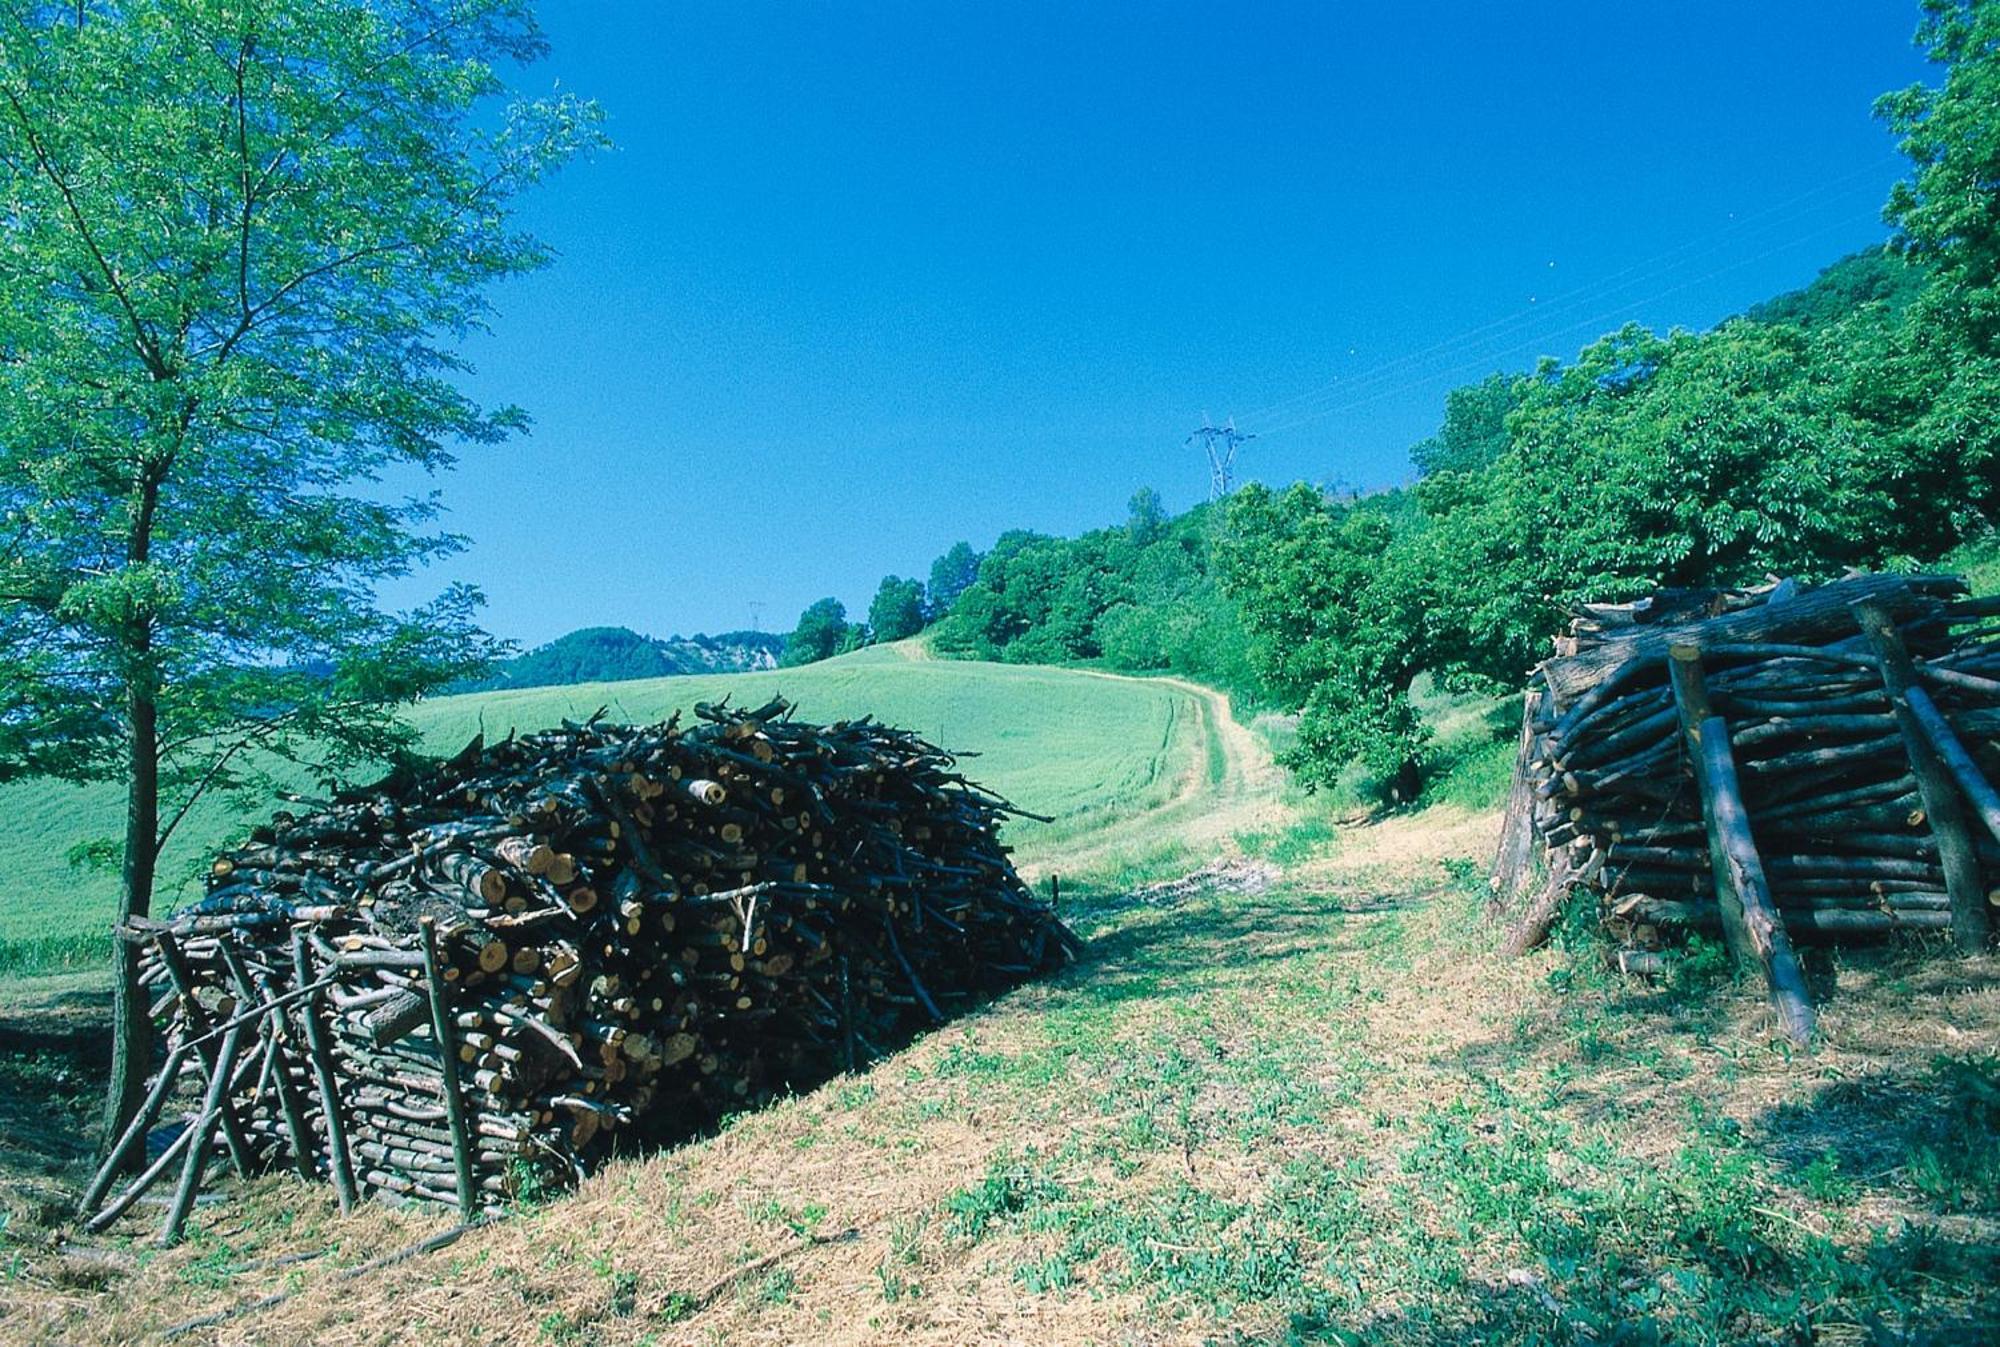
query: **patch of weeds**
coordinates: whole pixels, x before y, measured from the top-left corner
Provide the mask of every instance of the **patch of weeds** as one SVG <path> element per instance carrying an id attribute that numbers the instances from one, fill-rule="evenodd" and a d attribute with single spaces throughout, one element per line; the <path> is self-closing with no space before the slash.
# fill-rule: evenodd
<path id="1" fill-rule="evenodd" d="M 1851 1202 L 1857 1190 L 1854 1182 L 1840 1172 L 1839 1156 L 1829 1151 L 1819 1156 L 1801 1170 L 1798 1175 L 1798 1186 L 1808 1195 L 1818 1201 L 1830 1205 L 1842 1205 Z"/>
<path id="2" fill-rule="evenodd" d="M 1283 868 L 1289 868 L 1333 852 L 1340 839 L 1340 828 L 1329 814 L 1313 812 L 1300 817 L 1284 828 L 1246 832 L 1236 836 L 1237 845 L 1247 856 L 1268 861 Z"/>
<path id="3" fill-rule="evenodd" d="M 1912 1146 L 1907 1171 L 1911 1182 L 1936 1208 L 1946 1211 L 1991 1211 L 2000 1208 L 2000 1151 L 1992 1142 L 2000 1132 L 2000 1057 L 1940 1057 L 1932 1063 L 1930 1091 L 1939 1108 L 1929 1138 Z"/>
<path id="4" fill-rule="evenodd" d="M 756 1303 L 768 1308 L 777 1308 L 788 1304 L 796 1289 L 796 1278 L 790 1269 L 775 1267 L 766 1271 L 757 1281 L 753 1297 Z"/>
<path id="5" fill-rule="evenodd" d="M 684 1292 L 671 1292 L 665 1296 L 658 1308 L 649 1313 L 649 1319 L 664 1324 L 678 1323 L 692 1317 L 697 1307 L 697 1302 L 692 1294 Z"/>
<path id="6" fill-rule="evenodd" d="M 191 1286 L 212 1290 L 224 1289 L 234 1280 L 236 1251 L 226 1242 L 216 1241 L 179 1271 L 180 1279 Z"/>
<path id="7" fill-rule="evenodd" d="M 914 1217 L 899 1219 L 892 1224 L 889 1232 L 887 1252 L 877 1271 L 883 1297 L 887 1302 L 920 1297 L 921 1286 L 903 1270 L 917 1266 L 920 1260 L 922 1243 L 928 1224 L 928 1217 L 920 1214 Z"/>
<path id="8" fill-rule="evenodd" d="M 1067 1289 L 1074 1281 L 1074 1269 L 1068 1258 L 1059 1252 L 1018 1265 L 1015 1270 L 1015 1278 L 1028 1292 L 1040 1294 Z"/>
<path id="9" fill-rule="evenodd" d="M 530 1214 L 546 1205 L 554 1194 L 552 1186 L 542 1168 L 527 1158 L 517 1157 L 510 1162 L 508 1169 L 508 1187 L 511 1193 L 511 1202 L 516 1214 Z"/>
<path id="10" fill-rule="evenodd" d="M 901 1300 L 921 1298 L 922 1292 L 921 1285 L 894 1268 L 886 1261 L 877 1267 L 878 1282 L 883 1300 L 888 1303 L 894 1303 Z"/>
<path id="11" fill-rule="evenodd" d="M 618 1317 L 627 1317 L 634 1312 L 641 1277 L 635 1272 L 617 1269 L 608 1256 L 598 1255 L 588 1260 L 591 1271 L 608 1284 L 608 1306 L 611 1314 Z"/>
<path id="12" fill-rule="evenodd" d="M 754 1220 L 766 1224 L 780 1225 L 802 1239 L 809 1238 L 828 1216 L 828 1208 L 822 1203 L 808 1202 L 794 1209 L 776 1199 L 768 1199 L 750 1206 L 747 1214 Z"/>
<path id="13" fill-rule="evenodd" d="M 595 1341 L 596 1335 L 591 1322 L 587 1317 L 576 1316 L 557 1310 L 545 1314 L 538 1322 L 538 1329 L 543 1338 L 559 1347 L 577 1347 Z"/>
<path id="14" fill-rule="evenodd" d="M 1676 999 L 1689 1002 L 1702 1000 L 1733 977 L 1733 965 L 1725 943 L 1691 934 L 1682 948 L 1667 960 L 1665 987 Z"/>
<path id="15" fill-rule="evenodd" d="M 873 1100 L 877 1093 L 874 1083 L 867 1081 L 859 1081 L 841 1087 L 838 1091 L 836 1097 L 839 1108 L 845 1111 L 851 1111 L 860 1107 Z"/>
<path id="16" fill-rule="evenodd" d="M 1064 1188 L 1035 1167 L 1036 1152 L 1031 1147 L 1018 1159 L 1005 1150 L 992 1160 L 980 1182 L 946 1195 L 941 1205 L 948 1216 L 951 1234 L 975 1243 L 992 1227 L 1037 1206 L 1062 1200 Z"/>

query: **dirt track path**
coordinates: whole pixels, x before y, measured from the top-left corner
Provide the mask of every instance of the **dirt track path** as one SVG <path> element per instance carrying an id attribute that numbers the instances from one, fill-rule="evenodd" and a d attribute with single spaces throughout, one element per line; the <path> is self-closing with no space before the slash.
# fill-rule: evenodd
<path id="1" fill-rule="evenodd" d="M 1185 845 L 1197 866 L 1242 853 L 1236 839 L 1241 834 L 1282 828 L 1298 811 L 1284 800 L 1285 777 L 1262 740 L 1234 719 L 1229 697 L 1224 693 L 1177 677 L 1133 675 L 1064 667 L 1064 671 L 1075 676 L 1169 688 L 1184 696 L 1198 728 L 1171 794 L 1162 804 L 1095 829 L 1087 837 L 1021 863 L 1022 873 L 1035 881 L 1050 871 L 1085 874 L 1115 867 L 1120 859 L 1173 840 Z M 878 647 L 912 662 L 938 658 L 918 639 Z"/>
<path id="2" fill-rule="evenodd" d="M 1110 823 L 1038 865 L 1024 866 L 1024 871 L 1058 870 L 1082 874 L 1116 865 L 1118 858 L 1173 839 L 1189 849 L 1198 865 L 1239 853 L 1238 835 L 1282 827 L 1296 812 L 1282 799 L 1284 776 L 1262 741 L 1234 719 L 1227 695 L 1178 678 L 1137 676 L 1077 670 L 1082 676 L 1168 687 L 1183 695 L 1198 727 L 1191 737 L 1191 751 L 1169 798 L 1159 806 Z"/>

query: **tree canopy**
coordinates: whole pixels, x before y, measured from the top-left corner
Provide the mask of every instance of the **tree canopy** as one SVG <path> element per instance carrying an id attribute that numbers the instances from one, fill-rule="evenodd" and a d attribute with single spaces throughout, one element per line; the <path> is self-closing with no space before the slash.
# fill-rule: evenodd
<path id="1" fill-rule="evenodd" d="M 1991 0 L 1924 0 L 1925 20 L 1917 35 L 1918 44 L 1947 71 L 1941 86 L 1918 84 L 1882 97 L 1875 108 L 1898 136 L 1915 172 L 1893 189 L 1885 215 L 1899 230 L 1897 242 L 1904 250 L 1944 273 L 1949 288 L 1933 292 L 1960 319 L 1975 345 L 1989 354 L 2000 339 L 2000 113 L 2000 5 Z"/>
<path id="2" fill-rule="evenodd" d="M 571 97 L 504 103 L 497 65 L 540 56 L 543 43 L 524 0 L 277 0 L 252 7 L 220 0 L 86 0 L 69 6 L 9 2 L 0 29 L 0 514 L 0 771 L 126 781 L 131 799 L 122 853 L 126 914 L 148 911 L 158 846 L 203 793 L 247 785 L 273 756 L 304 760 L 332 777 L 408 742 L 392 706 L 476 669 L 492 648 L 471 622 L 478 595 L 458 587 L 413 614 L 381 611 L 374 587 L 455 548 L 432 496 L 388 500 L 375 484 L 390 467 L 449 468 L 456 444 L 494 442 L 525 424 L 516 408 L 481 409 L 457 388 L 455 342 L 485 318 L 484 287 L 544 262 L 546 250 L 507 222 L 514 197 L 599 138 L 596 109 Z M 139 1022 L 121 993 L 121 1047 Z"/>
<path id="3" fill-rule="evenodd" d="M 863 631 L 848 622 L 845 606 L 836 598 L 829 597 L 815 601 L 802 612 L 794 630 L 787 638 L 780 663 L 788 667 L 817 662 L 855 648 L 862 643 Z"/>
<path id="4" fill-rule="evenodd" d="M 889 575 L 884 577 L 870 606 L 868 624 L 875 641 L 898 641 L 917 635 L 926 626 L 926 606 L 925 587 L 921 581 Z"/>

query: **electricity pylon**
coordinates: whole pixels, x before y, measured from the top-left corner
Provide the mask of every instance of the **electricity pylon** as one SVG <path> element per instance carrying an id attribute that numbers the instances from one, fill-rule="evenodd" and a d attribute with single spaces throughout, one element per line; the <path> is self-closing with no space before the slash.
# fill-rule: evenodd
<path id="1" fill-rule="evenodd" d="M 1202 441 L 1210 471 L 1210 501 L 1219 500 L 1228 495 L 1233 488 L 1233 467 L 1240 445 L 1257 436 L 1236 430 L 1232 417 L 1224 426 L 1214 426 L 1205 412 L 1202 426 L 1191 433 L 1183 443 L 1190 444 Z"/>

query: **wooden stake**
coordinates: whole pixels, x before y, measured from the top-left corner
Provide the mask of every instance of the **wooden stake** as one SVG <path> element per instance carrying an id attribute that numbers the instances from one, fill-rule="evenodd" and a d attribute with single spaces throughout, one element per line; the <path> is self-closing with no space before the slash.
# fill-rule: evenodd
<path id="1" fill-rule="evenodd" d="M 465 1102 L 460 1082 L 457 1036 L 450 1009 L 445 1000 L 445 985 L 437 952 L 435 920 L 427 915 L 419 924 L 429 1000 L 442 1073 L 442 1092 L 451 1137 L 452 1153 L 459 1204 L 463 1217 L 469 1221 L 478 1214 L 479 1200 L 468 1136 Z"/>
<path id="2" fill-rule="evenodd" d="M 301 1178 L 311 1182 L 316 1176 L 315 1151 L 309 1142 L 310 1133 L 305 1123 L 303 1108 L 289 1073 L 284 1044 L 288 1023 L 273 1001 L 273 990 L 267 981 L 259 983 L 253 981 L 233 938 L 226 936 L 218 943 L 221 955 L 245 1004 L 261 1006 L 269 1012 L 266 1022 L 275 1068 L 273 1081 L 295 1166 Z"/>
<path id="3" fill-rule="evenodd" d="M 199 1055 L 210 1075 L 215 1074 L 218 1049 L 204 1039 L 213 1027 L 207 1013 L 195 996 L 194 981 L 183 954 L 171 934 L 160 930 L 153 937 L 180 1000 L 184 1024 L 189 1038 L 195 1041 Z M 249 1178 L 252 1171 L 252 1153 L 240 1124 L 225 1097 L 221 1127 L 239 1177 Z"/>
<path id="4" fill-rule="evenodd" d="M 1512 909 L 1534 878 L 1534 868 L 1533 783 L 1529 769 L 1535 736 L 1534 723 L 1541 694 L 1537 688 L 1524 695 L 1522 725 L 1517 745 L 1514 773 L 1492 872 L 1492 915 L 1500 916 Z"/>
<path id="5" fill-rule="evenodd" d="M 1677 644 L 1669 649 L 1668 667 L 1686 750 L 1693 769 L 1702 803 L 1705 833 L 1726 943 L 1738 966 L 1747 966 L 1756 957 L 1740 898 L 1726 878 L 1727 864 L 1709 806 L 1710 795 L 1702 777 L 1701 726 L 1715 716 L 1708 695 L 1699 647 Z"/>
<path id="6" fill-rule="evenodd" d="M 185 1157 L 181 1178 L 157 1241 L 163 1248 L 178 1242 L 195 1198 L 219 1121 L 227 1107 L 228 1084 L 240 1046 L 243 1025 L 236 1025 L 223 1036 L 200 1115 L 191 1128 L 193 1134 Z"/>
<path id="7" fill-rule="evenodd" d="M 166 1170 L 185 1150 L 191 1141 L 194 1129 L 191 1124 L 181 1131 L 161 1154 L 118 1197 L 111 1201 L 85 1223 L 84 1229 L 89 1233 L 99 1233 L 116 1221 Z"/>
<path id="8" fill-rule="evenodd" d="M 1919 697 L 1927 707 L 1930 699 L 1918 685 L 1916 672 L 1889 609 L 1879 602 L 1864 600 L 1853 605 L 1854 615 L 1873 650 L 1922 799 L 1930 830 L 1935 838 L 1951 904 L 1953 939 L 1961 951 L 1971 953 L 1983 947 L 1989 932 L 1985 898 L 1972 832 L 1941 747 L 1926 730 L 1914 703 Z M 1954 745 L 1958 742 L 1946 724 L 1944 731 Z"/>
<path id="9" fill-rule="evenodd" d="M 1717 893 L 1727 931 L 1733 923 L 1735 938 L 1762 966 L 1774 1005 L 1789 1037 L 1802 1048 L 1810 1042 L 1816 1020 L 1802 969 L 1775 908 L 1742 800 L 1726 720 L 1710 713 L 1699 648 L 1676 644 L 1669 650 L 1669 669 L 1691 754 L 1708 832 Z"/>
<path id="10" fill-rule="evenodd" d="M 1977 815 L 1996 840 L 2000 840 L 2000 794 L 1987 778 L 1946 717 L 1924 689 L 1912 686 L 1905 694 L 1906 704 L 1945 768 L 1959 785 Z"/>
<path id="11" fill-rule="evenodd" d="M 322 992 L 316 991 L 305 996 L 300 1007 L 308 1050 L 307 1055 L 319 1092 L 328 1141 L 329 1169 L 342 1213 L 350 1212 L 356 1204 L 357 1196 L 345 1126 L 320 1007 Z M 304 928 L 295 926 L 291 939 L 296 983 L 302 988 L 312 983 L 312 965 Z"/>
<path id="12" fill-rule="evenodd" d="M 112 1148 L 78 1204 L 78 1214 L 89 1218 L 105 1199 L 134 1146 L 147 1134 L 167 1095 L 179 1077 L 189 1049 L 184 1041 L 173 1047 L 156 1077 L 144 1101 Z"/>

